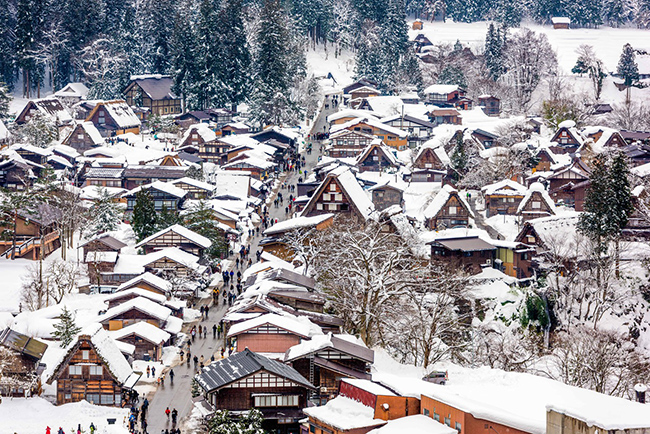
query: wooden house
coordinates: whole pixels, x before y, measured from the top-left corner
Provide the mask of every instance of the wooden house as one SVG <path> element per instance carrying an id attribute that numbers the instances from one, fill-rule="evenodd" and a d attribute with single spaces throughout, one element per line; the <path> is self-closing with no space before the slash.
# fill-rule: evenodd
<path id="1" fill-rule="evenodd" d="M 452 238 L 437 239 L 428 243 L 431 247 L 431 261 L 445 264 L 453 268 L 460 268 L 465 270 L 471 274 L 477 274 L 481 272 L 482 268 L 487 267 L 491 268 L 494 263 L 496 251 L 495 246 L 481 239 L 477 236 L 469 236 Z"/>
<path id="2" fill-rule="evenodd" d="M 374 210 L 374 206 L 361 187 L 352 172 L 347 167 L 341 167 L 330 172 L 312 196 L 302 212 L 301 216 L 310 217 L 322 214 L 330 213 L 341 214 L 349 218 L 354 221 L 365 222 Z"/>
<path id="3" fill-rule="evenodd" d="M 35 146 L 27 144 L 17 144 L 10 147 L 10 149 L 14 151 L 21 157 L 25 160 L 33 163 L 36 165 L 43 165 L 47 163 L 47 157 L 52 153 L 49 150 Z"/>
<path id="4" fill-rule="evenodd" d="M 208 145 L 213 143 L 217 138 L 216 134 L 206 123 L 198 123 L 190 126 L 185 132 L 179 143 L 179 149 L 183 149 L 188 146 L 195 147 L 199 149 L 204 148 Z"/>
<path id="5" fill-rule="evenodd" d="M 554 29 L 569 29 L 570 27 L 571 22 L 570 18 L 566 17 L 552 17 L 551 20 L 552 25 Z"/>
<path id="6" fill-rule="evenodd" d="M 342 385 L 342 379 L 349 378 L 370 380 L 370 368 L 374 360 L 374 351 L 352 341 L 350 336 L 340 337 L 331 333 L 327 334 L 315 336 L 310 340 L 289 348 L 284 356 L 284 362 L 289 364 L 318 388 L 319 393 L 311 398 L 322 404 L 338 395 L 339 389 Z"/>
<path id="7" fill-rule="evenodd" d="M 131 189 L 147 184 L 153 183 L 157 184 L 162 183 L 167 183 L 185 177 L 187 171 L 189 166 L 164 165 L 148 164 L 146 165 L 129 165 L 124 168 L 123 177 L 124 188 Z"/>
<path id="8" fill-rule="evenodd" d="M 176 96 L 172 91 L 173 81 L 172 77 L 168 75 L 144 75 L 140 76 L 132 76 L 130 82 L 123 91 L 127 104 L 134 107 L 146 108 L 149 114 L 159 116 L 180 114 L 182 110 L 181 103 L 181 98 Z"/>
<path id="9" fill-rule="evenodd" d="M 85 258 L 87 254 L 91 252 L 114 252 L 119 253 L 123 247 L 126 247 L 127 245 L 108 234 L 102 234 L 79 245 L 79 248 L 82 248 L 83 255 Z"/>
<path id="10" fill-rule="evenodd" d="M 73 123 L 73 119 L 72 116 L 58 98 L 50 97 L 46 98 L 34 100 L 30 100 L 16 118 L 14 122 L 18 125 L 22 125 L 30 121 L 35 117 L 39 116 L 51 122 L 57 127 L 59 132 Z"/>
<path id="11" fill-rule="evenodd" d="M 374 186 L 369 189 L 372 195 L 372 201 L 376 210 L 378 211 L 382 211 L 392 206 L 398 205 L 402 209 L 404 204 L 403 195 L 404 190 L 396 185 L 389 182 L 381 183 Z"/>
<path id="12" fill-rule="evenodd" d="M 393 420 L 420 413 L 420 403 L 418 398 L 401 396 L 381 385 L 368 379 L 345 378 L 341 380 L 339 393 L 340 395 L 357 401 L 373 409 L 375 419 L 387 420 Z"/>
<path id="13" fill-rule="evenodd" d="M 107 405 L 122 406 L 123 392 L 133 387 L 141 374 L 134 374 L 129 364 L 107 332 L 98 323 L 85 328 L 74 342 L 67 347 L 62 355 L 54 365 L 54 370 L 47 380 L 48 385 L 57 382 L 57 405 L 84 400 L 99 405 Z"/>
<path id="14" fill-rule="evenodd" d="M 526 187 L 514 181 L 508 179 L 483 187 L 481 190 L 484 196 L 485 200 L 486 217 L 491 217 L 497 215 L 515 215 L 522 200 L 526 194 Z"/>
<path id="15" fill-rule="evenodd" d="M 85 122 L 79 122 L 62 142 L 62 144 L 72 147 L 80 153 L 82 153 L 90 149 L 104 145 L 105 143 L 104 139 L 93 123 L 84 121 Z"/>
<path id="16" fill-rule="evenodd" d="M 18 210 L 14 217 L 15 221 L 11 230 L 15 229 L 16 243 L 14 247 L 12 236 L 0 239 L 0 257 L 9 258 L 21 258 L 37 260 L 48 255 L 61 246 L 58 229 L 55 221 L 60 217 L 61 211 L 48 204 L 42 204 L 33 210 Z"/>
<path id="17" fill-rule="evenodd" d="M 170 282 L 166 280 L 147 272 L 146 272 L 123 283 L 117 288 L 116 292 L 126 291 L 133 288 L 141 288 L 154 293 L 166 296 L 170 293 L 172 286 Z"/>
<path id="18" fill-rule="evenodd" d="M 41 382 L 40 376 L 46 367 L 40 362 L 48 345 L 38 340 L 8 328 L 0 332 L 0 358 L 2 362 L 2 375 L 0 379 L 0 396 L 9 397 L 25 397 L 40 394 Z"/>
<path id="19" fill-rule="evenodd" d="M 578 148 L 584 144 L 584 140 L 577 129 L 574 121 L 569 120 L 560 123 L 557 130 L 551 139 L 551 141 L 557 143 L 557 145 L 552 147 L 553 152 L 560 153 L 574 153 Z"/>
<path id="20" fill-rule="evenodd" d="M 546 172 L 551 170 L 551 166 L 557 164 L 558 160 L 554 152 L 548 147 L 539 147 L 535 154 L 535 158 L 537 161 L 536 165 L 533 169 L 533 173 L 538 172 Z"/>
<path id="21" fill-rule="evenodd" d="M 268 353 L 279 353 L 283 354 L 291 347 L 298 344 L 303 340 L 308 340 L 314 332 L 314 328 L 318 329 L 296 319 L 271 313 L 268 313 L 249 320 L 244 321 L 231 326 L 226 336 L 235 347 L 235 351 L 240 352 L 247 348 L 253 352 Z"/>
<path id="22" fill-rule="evenodd" d="M 125 170 L 121 164 L 108 165 L 99 165 L 83 170 L 81 176 L 79 177 L 83 187 L 90 186 L 114 188 L 120 188 L 123 186 L 124 172 Z"/>
<path id="23" fill-rule="evenodd" d="M 171 334 L 147 322 L 138 322 L 117 330 L 110 332 L 111 337 L 115 340 L 133 345 L 135 348 L 134 358 L 139 360 L 154 361 L 158 361 L 162 359 L 162 352 L 163 346 L 171 339 Z"/>
<path id="24" fill-rule="evenodd" d="M 386 147 L 380 139 L 374 139 L 362 152 L 356 159 L 356 166 L 360 172 L 370 171 L 377 172 L 386 171 L 390 169 L 395 170 L 399 168 L 399 164 L 393 152 L 387 147 Z"/>
<path id="25" fill-rule="evenodd" d="M 474 129 L 471 134 L 474 139 L 478 142 L 486 149 L 488 149 L 497 144 L 497 140 L 499 139 L 499 136 L 495 134 L 485 130 L 481 129 Z"/>
<path id="26" fill-rule="evenodd" d="M 566 212 L 558 215 L 525 221 L 514 242 L 524 243 L 531 246 L 535 246 L 537 255 L 544 255 L 553 249 L 562 248 L 566 248 L 567 255 L 578 255 L 576 247 L 577 226 L 580 214 L 576 212 Z"/>
<path id="27" fill-rule="evenodd" d="M 361 103 L 365 99 L 375 97 L 381 95 L 381 91 L 371 86 L 363 86 L 355 89 L 350 92 L 349 106 L 356 109 Z"/>
<path id="28" fill-rule="evenodd" d="M 171 247 L 176 247 L 184 251 L 197 256 L 202 256 L 205 250 L 211 246 L 212 242 L 207 238 L 178 224 L 176 224 L 165 229 L 159 231 L 144 239 L 134 246 L 137 249 L 142 249 L 146 254 L 166 248 Z"/>
<path id="29" fill-rule="evenodd" d="M 196 274 L 201 274 L 206 271 L 206 267 L 199 264 L 200 257 L 189 253 L 175 247 L 170 247 L 157 250 L 145 255 L 143 267 L 144 266 L 145 271 L 171 274 L 180 277 L 187 277 Z"/>
<path id="30" fill-rule="evenodd" d="M 164 209 L 171 211 L 176 211 L 180 209 L 188 192 L 167 182 L 155 181 L 150 184 L 139 186 L 121 196 L 127 199 L 127 212 L 132 212 L 134 207 L 137 193 L 143 189 L 148 191 L 153 198 L 156 211 L 160 212 Z"/>
<path id="31" fill-rule="evenodd" d="M 419 151 L 412 166 L 418 169 L 428 169 L 446 171 L 450 163 L 450 159 L 443 146 L 433 147 L 424 145 Z"/>
<path id="32" fill-rule="evenodd" d="M 415 48 L 415 53 L 420 53 L 422 48 L 428 46 L 432 46 L 433 44 L 424 34 L 420 33 L 413 39 L 413 44 Z"/>
<path id="33" fill-rule="evenodd" d="M 172 310 L 148 298 L 140 296 L 127 301 L 107 310 L 99 319 L 99 321 L 105 329 L 112 331 L 121 329 L 130 325 L 140 322 L 146 322 L 160 329 L 166 328 Z"/>
<path id="34" fill-rule="evenodd" d="M 330 128 L 335 125 L 340 125 L 359 118 L 363 118 L 367 117 L 379 120 L 381 116 L 377 113 L 373 112 L 369 110 L 349 109 L 343 109 L 327 116 L 327 121 L 330 126 Z"/>
<path id="35" fill-rule="evenodd" d="M 258 180 L 263 180 L 268 179 L 271 174 L 276 169 L 277 164 L 266 159 L 256 156 L 250 156 L 245 153 L 237 157 L 236 157 L 230 162 L 222 166 L 222 169 L 230 171 L 247 172 L 254 178 Z"/>
<path id="36" fill-rule="evenodd" d="M 381 419 L 374 418 L 374 409 L 356 400 L 343 396 L 337 396 L 324 405 L 316 407 L 309 407 L 303 410 L 308 417 L 308 424 L 304 424 L 304 430 L 314 434 L 365 434 L 371 432 L 376 432 L 379 427 L 385 426 L 387 422 Z"/>
<path id="37" fill-rule="evenodd" d="M 251 132 L 251 127 L 243 122 L 232 122 L 227 124 L 221 128 L 222 135 L 226 136 L 231 135 L 243 134 L 247 134 Z"/>
<path id="38" fill-rule="evenodd" d="M 12 158 L 0 156 L 0 187 L 10 190 L 23 190 L 32 185 L 37 178 L 44 167 L 40 165 L 30 162 L 19 157 Z"/>
<path id="39" fill-rule="evenodd" d="M 398 150 L 406 150 L 408 134 L 407 132 L 381 123 L 373 118 L 367 117 L 365 118 L 358 118 L 342 124 L 337 125 L 331 128 L 330 132 L 333 133 L 345 129 L 352 131 L 358 131 L 363 133 L 372 135 L 380 139 L 387 145 Z"/>
<path id="40" fill-rule="evenodd" d="M 298 136 L 292 132 L 288 130 L 277 127 L 270 127 L 251 135 L 250 137 L 261 143 L 265 142 L 272 139 L 284 144 L 288 145 L 290 148 L 295 149 L 297 145 Z"/>
<path id="41" fill-rule="evenodd" d="M 86 99 L 89 90 L 83 83 L 77 82 L 72 82 L 74 83 L 69 83 L 59 90 L 54 93 L 54 97 L 60 100 L 65 106 L 70 107 L 77 103 L 81 102 L 82 100 Z"/>
<path id="42" fill-rule="evenodd" d="M 561 202 L 568 206 L 576 206 L 577 202 L 581 208 L 582 204 L 580 200 L 576 201 L 576 191 L 574 187 L 586 181 L 588 182 L 591 171 L 579 158 L 575 158 L 571 165 L 567 167 L 558 170 L 551 175 L 547 179 L 549 186 L 549 194 L 556 204 Z M 580 191 L 577 195 L 580 196 Z"/>
<path id="43" fill-rule="evenodd" d="M 432 132 L 435 125 L 427 120 L 416 117 L 406 114 L 403 115 L 397 114 L 380 119 L 381 122 L 404 131 L 408 131 L 408 142 L 409 146 L 416 146 L 428 139 Z"/>
<path id="44" fill-rule="evenodd" d="M 311 383 L 290 366 L 245 349 L 244 351 L 234 354 L 229 357 L 212 363 L 203 369 L 195 378 L 202 389 L 206 400 L 213 409 L 222 409 L 232 411 L 245 411 L 255 407 L 264 414 L 263 428 L 268 432 L 290 433 L 298 431 L 300 419 L 304 418 L 302 409 L 307 407 L 308 396 L 315 388 Z"/>
<path id="45" fill-rule="evenodd" d="M 462 123 L 462 117 L 456 109 L 452 108 L 444 108 L 440 109 L 434 109 L 428 112 L 427 115 L 432 123 L 437 126 L 442 124 L 461 125 Z"/>
<path id="46" fill-rule="evenodd" d="M 187 177 L 181 178 L 170 182 L 175 186 L 187 191 L 187 199 L 197 200 L 204 199 L 208 199 L 211 195 L 214 190 L 215 190 L 215 186 L 206 182 Z"/>
<path id="47" fill-rule="evenodd" d="M 364 133 L 359 131 L 341 130 L 329 135 L 330 144 L 326 146 L 325 151 L 328 156 L 335 158 L 340 158 L 357 157 L 375 138 L 372 134 Z"/>
<path id="48" fill-rule="evenodd" d="M 417 19 L 413 22 L 412 26 L 412 30 L 422 30 L 423 28 L 423 22 L 421 19 Z"/>
<path id="49" fill-rule="evenodd" d="M 450 85 L 434 84 L 424 89 L 423 93 L 425 98 L 425 103 L 435 105 L 439 107 L 455 107 L 456 103 L 462 98 L 465 97 L 466 91 L 457 85 Z"/>
<path id="50" fill-rule="evenodd" d="M 534 273 L 532 265 L 532 259 L 536 251 L 536 247 L 519 242 L 496 240 L 491 240 L 490 243 L 496 247 L 494 267 L 498 269 L 507 275 L 520 279 L 527 279 L 533 277 Z"/>
<path id="51" fill-rule="evenodd" d="M 486 115 L 496 117 L 500 116 L 500 99 L 492 95 L 482 95 L 478 97 L 478 104 L 482 109 Z"/>
<path id="52" fill-rule="evenodd" d="M 93 123 L 93 124 L 103 137 L 110 137 L 123 134 L 130 132 L 136 134 L 140 133 L 141 122 L 128 104 L 123 100 L 113 100 L 111 101 L 101 101 L 96 104 L 85 120 Z"/>
<path id="53" fill-rule="evenodd" d="M 516 214 L 521 217 L 522 221 L 551 216 L 556 214 L 555 205 L 542 184 L 538 183 L 533 183 L 530 187 L 526 194 L 520 202 L 517 209 Z"/>
<path id="54" fill-rule="evenodd" d="M 470 207 L 465 198 L 461 197 L 457 190 L 450 185 L 446 183 L 434 198 L 424 212 L 424 216 L 426 220 L 428 228 L 432 230 L 438 230 L 457 227 L 469 227 L 469 218 L 474 218 L 474 215 Z"/>
<path id="55" fill-rule="evenodd" d="M 609 148 L 617 148 L 622 149 L 626 147 L 627 143 L 619 131 L 607 128 L 594 128 L 585 131 L 587 138 L 591 139 L 594 143 L 594 147 L 598 149 Z"/>

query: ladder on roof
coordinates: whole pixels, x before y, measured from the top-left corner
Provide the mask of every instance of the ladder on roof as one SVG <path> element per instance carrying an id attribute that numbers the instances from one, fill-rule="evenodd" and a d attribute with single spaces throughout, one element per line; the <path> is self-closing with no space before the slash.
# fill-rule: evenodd
<path id="1" fill-rule="evenodd" d="M 314 385 L 314 353 L 312 352 L 309 357 L 309 380 L 310 384 Z M 312 391 L 311 396 L 315 398 L 316 392 L 316 391 Z"/>

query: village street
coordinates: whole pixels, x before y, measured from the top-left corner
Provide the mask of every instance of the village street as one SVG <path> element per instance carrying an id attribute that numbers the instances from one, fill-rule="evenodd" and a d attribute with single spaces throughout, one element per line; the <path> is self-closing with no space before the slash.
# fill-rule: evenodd
<path id="1" fill-rule="evenodd" d="M 171 419 L 167 419 L 165 412 L 167 407 L 177 410 L 182 434 L 186 432 L 183 427 L 192 410 L 193 406 L 191 393 L 192 379 L 197 372 L 193 362 L 188 366 L 186 362 L 181 363 L 176 357 L 175 364 L 169 368 L 174 371 L 174 383 L 171 383 L 168 370 L 164 384 L 160 385 L 155 391 L 147 396 L 150 402 L 149 413 L 147 418 L 148 426 L 147 433 L 156 434 L 172 428 Z M 202 301 L 211 306 L 207 320 L 194 322 L 186 327 L 186 334 L 193 325 L 207 326 L 208 330 L 207 338 L 196 338 L 191 347 L 192 357 L 203 355 L 206 365 L 210 363 L 210 358 L 213 354 L 217 360 L 221 357 L 220 352 L 222 345 L 223 339 L 213 339 L 212 326 L 219 323 L 225 314 L 228 306 L 221 304 L 217 306 L 211 304 L 213 299 L 209 298 Z M 289 202 L 289 189 L 280 187 L 279 191 L 274 191 L 268 203 L 269 218 L 270 222 L 285 220 L 290 216 L 284 211 Z M 303 152 L 307 171 L 311 173 L 319 158 L 320 142 L 313 142 L 313 152 L 309 155 Z M 255 253 L 258 249 L 259 243 L 263 238 L 263 227 L 261 224 L 260 233 L 253 236 L 250 243 L 250 257 L 255 261 Z M 292 171 L 282 176 L 286 185 L 296 185 L 300 177 L 305 177 L 296 171 Z M 283 204 L 275 208 L 273 202 L 279 192 L 283 194 Z M 318 117 L 315 126 L 323 125 L 324 120 L 331 110 L 329 110 Z M 229 258 L 235 273 L 237 272 L 234 256 Z M 187 350 L 187 346 L 183 344 L 183 351 Z M 243 274 L 245 268 L 239 267 Z"/>

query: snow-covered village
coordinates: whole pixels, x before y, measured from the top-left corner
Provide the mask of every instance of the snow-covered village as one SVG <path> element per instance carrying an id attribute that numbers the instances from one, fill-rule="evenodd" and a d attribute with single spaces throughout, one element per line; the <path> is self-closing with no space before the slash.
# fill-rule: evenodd
<path id="1" fill-rule="evenodd" d="M 0 434 L 602 434 L 650 434 L 650 19 L 650 0 L 525 1 L 395 0 L 0 0 Z"/>

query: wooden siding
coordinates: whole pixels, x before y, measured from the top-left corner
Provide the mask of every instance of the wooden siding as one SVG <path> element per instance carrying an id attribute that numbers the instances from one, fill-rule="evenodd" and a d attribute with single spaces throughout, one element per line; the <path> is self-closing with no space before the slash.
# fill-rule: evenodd
<path id="1" fill-rule="evenodd" d="M 300 343 L 300 337 L 290 334 L 268 333 L 244 333 L 237 336 L 237 351 L 240 352 L 247 348 L 253 352 L 268 353 L 283 353 L 291 347 Z"/>

